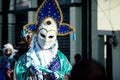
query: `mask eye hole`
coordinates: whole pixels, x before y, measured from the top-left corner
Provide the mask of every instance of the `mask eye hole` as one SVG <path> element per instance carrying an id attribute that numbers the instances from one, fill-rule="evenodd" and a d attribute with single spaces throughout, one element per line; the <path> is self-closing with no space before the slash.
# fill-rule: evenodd
<path id="1" fill-rule="evenodd" d="M 40 34 L 44 39 L 46 36 L 44 34 L 40 33 Z"/>
<path id="2" fill-rule="evenodd" d="M 51 39 L 55 36 L 49 36 L 50 40 Z"/>

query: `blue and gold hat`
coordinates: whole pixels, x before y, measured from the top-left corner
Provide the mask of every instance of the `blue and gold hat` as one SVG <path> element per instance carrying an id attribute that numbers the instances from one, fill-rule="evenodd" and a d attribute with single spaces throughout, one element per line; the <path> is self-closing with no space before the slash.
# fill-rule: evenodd
<path id="1" fill-rule="evenodd" d="M 69 34 L 74 31 L 74 27 L 66 23 L 63 23 L 63 15 L 59 5 L 57 1 L 58 0 L 44 0 L 44 1 L 40 7 L 38 9 L 36 13 L 35 22 L 34 22 L 31 24 L 27 24 L 23 27 L 27 30 L 29 30 L 33 32 L 37 32 L 38 26 L 45 18 L 50 17 L 52 18 L 56 21 L 57 25 L 58 32 L 57 30 L 58 33 L 56 34 L 59 36 L 63 36 Z"/>

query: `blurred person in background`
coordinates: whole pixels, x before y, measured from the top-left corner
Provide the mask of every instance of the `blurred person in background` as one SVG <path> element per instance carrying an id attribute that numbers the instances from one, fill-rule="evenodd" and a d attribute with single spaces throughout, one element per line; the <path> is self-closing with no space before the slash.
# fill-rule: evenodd
<path id="1" fill-rule="evenodd" d="M 15 53 L 14 49 L 12 45 L 13 44 L 8 43 L 4 45 L 3 51 L 3 55 L 1 56 L 0 57 L 0 80 L 13 80 L 13 76 L 14 64 L 15 62 L 13 56 L 14 58 Z"/>
<path id="2" fill-rule="evenodd" d="M 106 80 L 106 75 L 104 67 L 99 63 L 97 61 L 93 60 L 85 60 L 81 61 L 75 64 L 72 69 L 71 72 L 70 80 Z"/>
<path id="3" fill-rule="evenodd" d="M 19 58 L 20 57 L 28 51 L 31 46 L 32 39 L 33 35 L 30 31 L 26 31 L 24 28 L 21 32 L 20 39 L 21 40 L 17 42 L 14 47 L 16 47 L 14 48 L 18 50 L 15 56 L 16 62 Z"/>
<path id="4" fill-rule="evenodd" d="M 81 56 L 78 52 L 77 55 L 76 53 L 74 57 L 75 63 L 79 63 L 77 62 L 81 61 Z"/>

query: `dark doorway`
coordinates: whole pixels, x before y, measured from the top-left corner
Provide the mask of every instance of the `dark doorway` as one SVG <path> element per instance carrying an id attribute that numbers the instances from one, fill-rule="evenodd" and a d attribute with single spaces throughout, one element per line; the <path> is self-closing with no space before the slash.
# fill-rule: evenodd
<path id="1" fill-rule="evenodd" d="M 112 71 L 112 46 L 109 42 L 109 41 L 112 36 L 107 36 L 106 49 L 107 58 L 106 59 L 106 70 L 107 76 L 107 80 L 113 80 Z"/>
<path id="2" fill-rule="evenodd" d="M 3 45 L 7 43 L 8 41 L 8 15 L 9 5 L 10 1 L 8 0 L 2 0 L 2 14 L 1 12 L 2 16 L 2 43 L 1 41 L 2 45 Z"/>
<path id="3" fill-rule="evenodd" d="M 21 32 L 23 28 L 24 25 L 27 24 L 28 21 L 27 18 L 28 20 L 27 13 L 23 13 L 25 14 L 16 14 L 16 42 L 20 41 Z"/>

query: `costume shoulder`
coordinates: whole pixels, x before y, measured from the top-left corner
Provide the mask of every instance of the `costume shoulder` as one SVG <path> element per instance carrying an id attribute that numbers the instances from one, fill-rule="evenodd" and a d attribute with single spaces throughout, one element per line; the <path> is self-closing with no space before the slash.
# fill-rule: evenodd
<path id="1" fill-rule="evenodd" d="M 27 61 L 30 60 L 30 56 L 27 55 L 31 53 L 32 55 L 33 50 L 32 52 L 28 51 L 27 53 L 22 55 L 15 64 L 15 68 L 14 72 L 15 70 L 14 74 L 15 72 L 14 76 L 15 80 L 28 80 L 29 68 L 30 67 L 26 65 L 31 61 Z"/>
<path id="2" fill-rule="evenodd" d="M 58 57 L 60 58 L 61 68 L 62 73 L 66 74 L 70 74 L 70 72 L 72 68 L 72 67 L 66 56 L 59 50 L 58 51 Z"/>
<path id="3" fill-rule="evenodd" d="M 14 73 L 15 73 L 14 78 L 16 80 L 20 80 L 25 79 L 22 74 L 23 74 L 27 71 L 23 65 L 25 65 L 26 58 L 26 54 L 25 54 L 21 56 L 15 64 L 15 68 Z"/>
<path id="4" fill-rule="evenodd" d="M 62 58 L 62 57 L 65 58 L 66 58 L 66 57 L 63 52 L 62 53 L 59 49 L 57 52 L 58 56 Z"/>

